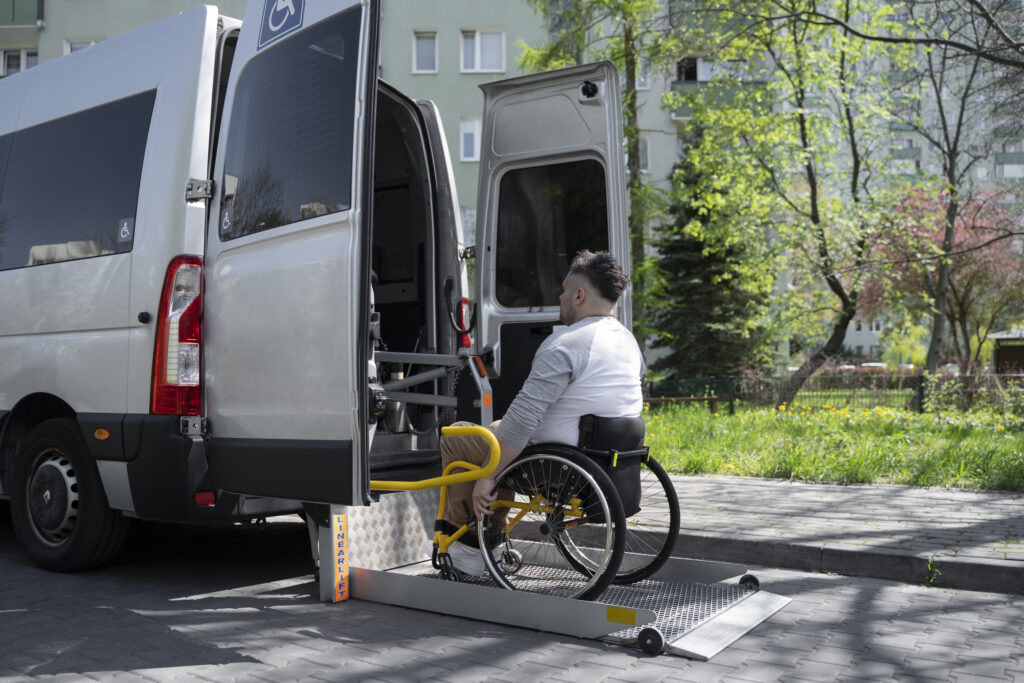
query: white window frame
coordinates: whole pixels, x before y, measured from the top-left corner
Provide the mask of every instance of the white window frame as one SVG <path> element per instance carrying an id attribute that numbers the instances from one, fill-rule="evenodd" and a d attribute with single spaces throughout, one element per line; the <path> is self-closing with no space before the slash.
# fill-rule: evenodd
<path id="1" fill-rule="evenodd" d="M 640 172 L 646 174 L 650 174 L 650 150 L 649 137 L 642 134 L 638 136 L 638 163 Z"/>
<path id="2" fill-rule="evenodd" d="M 434 74 L 438 73 L 439 62 L 438 41 L 438 32 L 435 30 L 414 30 L 412 37 L 412 59 L 411 72 L 415 74 Z M 433 37 L 434 69 L 420 69 L 417 61 L 418 55 L 418 39 L 421 37 L 429 37 Z"/>
<path id="3" fill-rule="evenodd" d="M 460 73 L 504 73 L 506 69 L 506 32 L 502 29 L 462 29 L 459 33 L 459 51 Z M 501 38 L 501 64 L 499 68 L 481 68 L 481 34 L 499 34 Z M 465 61 L 464 41 L 468 35 L 473 35 L 474 47 L 474 63 L 473 68 L 467 68 Z"/>
<path id="4" fill-rule="evenodd" d="M 482 119 L 470 117 L 460 119 L 459 132 L 459 139 L 460 161 L 467 162 L 478 162 L 480 158 L 480 148 L 482 129 Z M 465 140 L 466 132 L 473 134 L 473 142 L 471 151 L 466 149 Z"/>
<path id="5" fill-rule="evenodd" d="M 95 39 L 65 39 L 63 45 L 63 54 L 66 55 L 71 54 L 73 46 L 80 45 L 82 49 L 93 46 L 99 41 Z"/>
<path id="6" fill-rule="evenodd" d="M 0 51 L 0 77 L 5 77 L 12 74 L 7 74 L 7 58 L 8 54 L 15 53 L 19 53 L 19 69 L 17 74 L 30 68 L 27 64 L 29 54 L 35 54 L 38 63 L 38 50 L 35 48 L 2 48 Z"/>
<path id="7" fill-rule="evenodd" d="M 651 86 L 650 82 L 651 78 L 650 59 L 645 55 L 640 55 L 637 64 L 637 71 L 635 83 L 637 91 L 642 91 L 650 90 Z"/>

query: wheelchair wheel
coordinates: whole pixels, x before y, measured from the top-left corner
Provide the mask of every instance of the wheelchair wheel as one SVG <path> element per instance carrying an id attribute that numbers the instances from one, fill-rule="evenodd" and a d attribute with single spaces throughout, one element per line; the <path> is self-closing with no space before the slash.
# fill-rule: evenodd
<path id="1" fill-rule="evenodd" d="M 624 555 L 613 583 L 620 584 L 634 583 L 649 577 L 662 567 L 671 555 L 678 537 L 680 524 L 680 512 L 678 498 L 670 477 L 654 458 L 641 463 L 641 484 L 640 511 L 626 520 Z"/>
<path id="2" fill-rule="evenodd" d="M 576 450 L 545 447 L 544 451 L 524 452 L 496 480 L 495 489 L 515 492 L 512 499 L 497 508 L 508 512 L 502 542 L 490 553 L 482 553 L 484 562 L 495 581 L 504 588 L 573 598 L 594 599 L 614 580 L 623 551 L 625 521 L 620 500 L 606 474 Z M 480 525 L 478 532 L 481 547 L 487 547 L 486 525 Z"/>

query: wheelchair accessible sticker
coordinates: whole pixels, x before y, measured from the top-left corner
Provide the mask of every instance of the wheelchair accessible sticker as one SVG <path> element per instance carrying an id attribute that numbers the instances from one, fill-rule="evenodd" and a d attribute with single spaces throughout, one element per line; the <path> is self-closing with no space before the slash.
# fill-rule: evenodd
<path id="1" fill-rule="evenodd" d="M 293 32 L 302 26 L 304 6 L 304 0 L 266 0 L 263 15 L 263 19 L 259 36 L 258 49 L 261 49 L 267 45 Z"/>

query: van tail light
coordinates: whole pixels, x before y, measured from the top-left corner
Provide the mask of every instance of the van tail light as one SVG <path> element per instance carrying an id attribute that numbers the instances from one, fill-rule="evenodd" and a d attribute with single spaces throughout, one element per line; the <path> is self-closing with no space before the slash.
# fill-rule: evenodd
<path id="1" fill-rule="evenodd" d="M 180 256 L 171 261 L 166 274 L 157 319 L 152 386 L 151 413 L 174 415 L 202 415 L 201 385 L 202 329 L 202 261 L 199 257 Z"/>
<path id="2" fill-rule="evenodd" d="M 459 328 L 463 330 L 468 330 L 469 319 L 470 315 L 470 306 L 468 298 L 463 297 L 459 299 L 458 314 L 459 318 L 458 322 Z M 468 332 L 460 335 L 459 348 L 470 348 L 472 343 Z"/>

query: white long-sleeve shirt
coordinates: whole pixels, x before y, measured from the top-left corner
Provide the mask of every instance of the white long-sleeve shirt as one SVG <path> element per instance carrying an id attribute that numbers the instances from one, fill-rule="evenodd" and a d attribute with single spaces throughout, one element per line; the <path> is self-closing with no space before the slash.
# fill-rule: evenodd
<path id="1" fill-rule="evenodd" d="M 542 343 L 535 355 L 530 375 L 495 431 L 499 440 L 515 448 L 522 448 L 531 443 L 559 443 L 576 446 L 579 438 L 578 422 L 582 415 L 593 414 L 602 417 L 635 417 L 641 414 L 643 404 L 642 385 L 644 366 L 642 355 L 631 332 L 612 317 L 590 316 L 555 332 Z"/>

